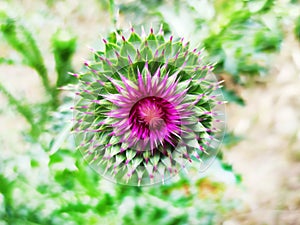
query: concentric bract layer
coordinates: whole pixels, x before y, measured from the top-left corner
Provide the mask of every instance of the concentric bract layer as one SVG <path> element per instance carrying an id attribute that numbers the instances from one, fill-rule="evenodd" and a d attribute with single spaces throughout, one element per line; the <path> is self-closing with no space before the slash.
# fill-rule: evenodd
<path id="1" fill-rule="evenodd" d="M 79 78 L 76 102 L 74 108 L 74 132 L 78 147 L 92 167 L 106 178 L 120 183 L 132 185 L 147 185 L 160 182 L 164 183 L 166 179 L 176 174 L 192 162 L 199 163 L 199 170 L 203 169 L 215 156 L 221 140 L 224 124 L 224 115 L 222 95 L 220 89 L 220 83 L 214 77 L 212 73 L 213 66 L 203 63 L 201 51 L 189 49 L 189 43 L 184 43 L 183 39 L 176 40 L 171 36 L 166 40 L 161 29 L 156 35 L 152 28 L 148 35 L 143 32 L 141 36 L 132 28 L 127 38 L 118 33 L 111 34 L 109 40 L 103 39 L 105 47 L 103 51 L 93 50 L 94 59 L 85 63 L 85 71 L 79 74 L 71 74 Z"/>

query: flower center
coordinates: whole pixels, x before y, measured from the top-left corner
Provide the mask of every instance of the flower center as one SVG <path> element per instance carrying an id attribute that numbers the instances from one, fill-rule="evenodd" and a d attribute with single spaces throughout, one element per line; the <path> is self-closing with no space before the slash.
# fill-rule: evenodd
<path id="1" fill-rule="evenodd" d="M 164 114 L 161 108 L 157 102 L 156 103 L 157 98 L 153 97 L 151 98 L 153 99 L 147 99 L 147 98 L 140 101 L 139 100 L 138 110 L 140 118 L 141 118 L 146 125 L 150 125 L 148 126 L 153 129 L 161 127 L 159 126 L 165 121 L 161 118 L 165 115 Z"/>
<path id="2" fill-rule="evenodd" d="M 180 119 L 179 115 L 177 111 L 172 104 L 162 98 L 154 96 L 150 96 L 140 100 L 132 107 L 130 112 L 129 117 L 130 126 L 132 131 L 139 139 L 143 140 L 150 137 L 150 141 L 156 142 L 161 142 L 166 141 L 166 137 L 170 136 L 169 134 L 180 130 L 179 126 Z"/>

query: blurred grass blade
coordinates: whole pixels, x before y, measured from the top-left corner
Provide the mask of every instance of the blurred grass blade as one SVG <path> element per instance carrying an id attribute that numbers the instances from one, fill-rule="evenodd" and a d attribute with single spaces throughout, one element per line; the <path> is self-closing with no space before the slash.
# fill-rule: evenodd
<path id="1" fill-rule="evenodd" d="M 3 86 L 0 82 L 0 93 L 2 93 L 7 99 L 10 105 L 15 106 L 18 112 L 34 127 L 33 114 L 29 107 L 20 103 L 22 102 L 18 100 Z"/>

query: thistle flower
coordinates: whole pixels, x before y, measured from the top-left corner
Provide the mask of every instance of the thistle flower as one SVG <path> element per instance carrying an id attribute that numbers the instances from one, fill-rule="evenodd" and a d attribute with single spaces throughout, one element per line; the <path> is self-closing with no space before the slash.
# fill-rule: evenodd
<path id="1" fill-rule="evenodd" d="M 117 182 L 138 186 L 162 182 L 176 174 L 190 162 L 199 161 L 199 169 L 215 156 L 222 136 L 223 118 L 224 114 L 219 108 L 223 103 L 220 90 L 220 82 L 215 81 L 212 73 L 213 65 L 204 64 L 201 52 L 196 49 L 189 51 L 189 43 L 184 43 L 183 38 L 176 40 L 172 36 L 165 40 L 162 28 L 156 34 L 151 27 L 149 34 L 142 31 L 141 37 L 132 27 L 130 34 L 126 37 L 117 32 L 110 35 L 110 39 L 103 39 L 104 51 L 92 49 L 94 60 L 85 62 L 85 71 L 80 74 L 71 74 L 79 79 L 77 95 L 78 99 L 74 108 L 74 130 L 78 146 L 86 160 L 103 176 Z"/>

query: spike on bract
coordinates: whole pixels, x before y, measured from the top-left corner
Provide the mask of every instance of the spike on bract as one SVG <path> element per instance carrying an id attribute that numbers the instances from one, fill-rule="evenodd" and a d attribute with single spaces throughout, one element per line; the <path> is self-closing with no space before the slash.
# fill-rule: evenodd
<path id="1" fill-rule="evenodd" d="M 140 186 L 166 182 L 166 180 L 177 174 L 183 168 L 188 168 L 190 164 L 198 163 L 199 170 L 210 164 L 217 152 L 221 143 L 224 131 L 224 102 L 220 88 L 220 84 L 212 73 L 212 64 L 205 64 L 197 53 L 197 49 L 188 49 L 188 44 L 183 44 L 183 38 L 163 37 L 163 26 L 155 34 L 155 29 L 150 28 L 150 36 L 146 35 L 143 26 L 141 34 L 137 33 L 132 26 L 128 36 L 122 35 L 112 42 L 108 39 L 102 39 L 105 44 L 105 49 L 96 49 L 92 52 L 94 60 L 86 61 L 85 71 L 79 74 L 70 74 L 79 78 L 79 85 L 75 93 L 76 103 L 72 108 L 74 112 L 74 126 L 73 130 L 78 148 L 92 167 L 103 176 L 115 182 Z"/>

